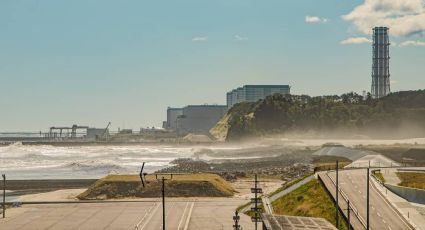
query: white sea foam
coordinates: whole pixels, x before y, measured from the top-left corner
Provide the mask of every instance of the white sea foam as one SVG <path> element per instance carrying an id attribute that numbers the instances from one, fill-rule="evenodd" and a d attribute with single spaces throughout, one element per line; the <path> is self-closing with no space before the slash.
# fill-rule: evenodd
<path id="1" fill-rule="evenodd" d="M 169 166 L 171 161 L 178 158 L 188 158 L 193 157 L 195 152 L 205 147 L 195 147 L 151 146 L 132 145 L 130 146 L 77 146 L 61 147 L 45 145 L 24 145 L 17 143 L 9 146 L 0 147 L 0 172 L 8 174 L 8 178 L 13 179 L 36 179 L 59 178 L 96 178 L 104 176 L 109 173 L 138 173 L 143 162 L 147 162 L 145 168 L 147 172 L 152 172 L 165 167 Z M 216 149 L 237 149 L 234 147 L 221 147 Z M 206 147 L 213 150 L 215 148 Z"/>

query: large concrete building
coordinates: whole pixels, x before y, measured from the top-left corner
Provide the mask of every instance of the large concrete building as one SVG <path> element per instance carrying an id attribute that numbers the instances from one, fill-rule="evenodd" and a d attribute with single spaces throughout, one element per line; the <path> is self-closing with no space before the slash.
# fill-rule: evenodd
<path id="1" fill-rule="evenodd" d="M 373 51 L 372 74 L 372 80 L 371 93 L 374 98 L 380 98 L 389 94 L 390 92 L 390 84 L 389 61 L 389 48 L 390 44 L 388 34 L 388 27 L 374 27 L 373 30 Z"/>
<path id="2" fill-rule="evenodd" d="M 177 128 L 177 118 L 182 115 L 183 115 L 183 109 L 181 108 L 174 108 L 168 107 L 167 110 L 167 118 L 166 122 L 163 123 L 163 128 L 169 130 L 176 130 Z"/>
<path id="3" fill-rule="evenodd" d="M 277 93 L 282 94 L 290 94 L 290 85 L 245 85 L 233 90 L 227 93 L 227 105 L 229 109 L 235 104 L 242 102 L 255 102 L 262 99 L 266 97 Z"/>
<path id="4" fill-rule="evenodd" d="M 227 110 L 227 106 L 223 105 L 189 105 L 182 108 L 167 108 L 167 120 L 164 124 L 164 128 L 169 130 L 173 130 L 179 133 L 200 133 L 198 134 L 208 133 L 211 128 L 226 114 Z"/>

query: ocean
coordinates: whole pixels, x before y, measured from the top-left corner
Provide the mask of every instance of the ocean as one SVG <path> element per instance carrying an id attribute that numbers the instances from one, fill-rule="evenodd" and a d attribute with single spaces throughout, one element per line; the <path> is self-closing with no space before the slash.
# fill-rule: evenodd
<path id="1" fill-rule="evenodd" d="M 19 179 L 96 179 L 112 173 L 131 173 L 135 174 L 139 173 L 142 163 L 146 161 L 145 172 L 151 173 L 162 168 L 169 166 L 171 161 L 178 158 L 190 158 L 194 157 L 194 153 L 205 148 L 201 146 L 191 147 L 159 146 L 132 145 L 124 146 L 71 146 L 61 147 L 46 145 L 24 145 L 17 143 L 11 145 L 0 147 L 0 173 L 5 173 L 10 180 Z M 224 148 L 207 147 L 211 150 Z"/>

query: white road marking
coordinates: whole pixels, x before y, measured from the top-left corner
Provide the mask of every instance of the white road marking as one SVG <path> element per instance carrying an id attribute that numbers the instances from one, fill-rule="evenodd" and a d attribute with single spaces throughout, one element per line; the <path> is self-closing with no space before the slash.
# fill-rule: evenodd
<path id="1" fill-rule="evenodd" d="M 183 222 L 183 218 L 184 220 L 185 215 L 189 202 L 187 202 L 182 216 L 178 225 L 177 230 L 180 230 L 181 225 Z"/>
<path id="2" fill-rule="evenodd" d="M 186 221 L 185 225 L 184 230 L 187 230 L 189 225 L 190 217 L 191 219 L 192 211 L 194 206 L 194 202 L 192 202 L 188 215 Z"/>
<path id="3" fill-rule="evenodd" d="M 155 202 L 153 206 L 152 206 L 147 210 L 146 210 L 145 214 L 139 222 L 135 225 L 134 229 L 138 229 L 140 224 L 141 224 L 148 214 L 150 214 L 151 209 L 154 207 L 155 207 L 156 203 Z"/>
<path id="4" fill-rule="evenodd" d="M 143 230 L 152 218 L 158 209 L 160 205 L 160 203 L 157 203 L 157 205 L 154 211 L 150 212 L 151 214 L 144 224 L 141 228 L 140 230 Z M 142 222 L 144 218 L 139 222 L 140 223 Z"/>

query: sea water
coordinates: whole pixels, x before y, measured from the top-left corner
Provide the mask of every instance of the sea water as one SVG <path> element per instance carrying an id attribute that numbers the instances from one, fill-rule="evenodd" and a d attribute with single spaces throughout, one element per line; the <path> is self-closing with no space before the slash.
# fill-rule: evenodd
<path id="1" fill-rule="evenodd" d="M 112 173 L 117 173 L 121 174 L 128 173 L 139 173 L 143 162 L 146 162 L 144 171 L 150 173 L 162 168 L 169 166 L 171 161 L 178 158 L 193 158 L 195 153 L 202 147 L 148 146 L 142 145 L 114 146 L 70 146 L 62 147 L 46 145 L 24 145 L 16 143 L 11 145 L 0 147 L 0 173 L 5 173 L 8 179 L 76 179 L 99 178 Z"/>

